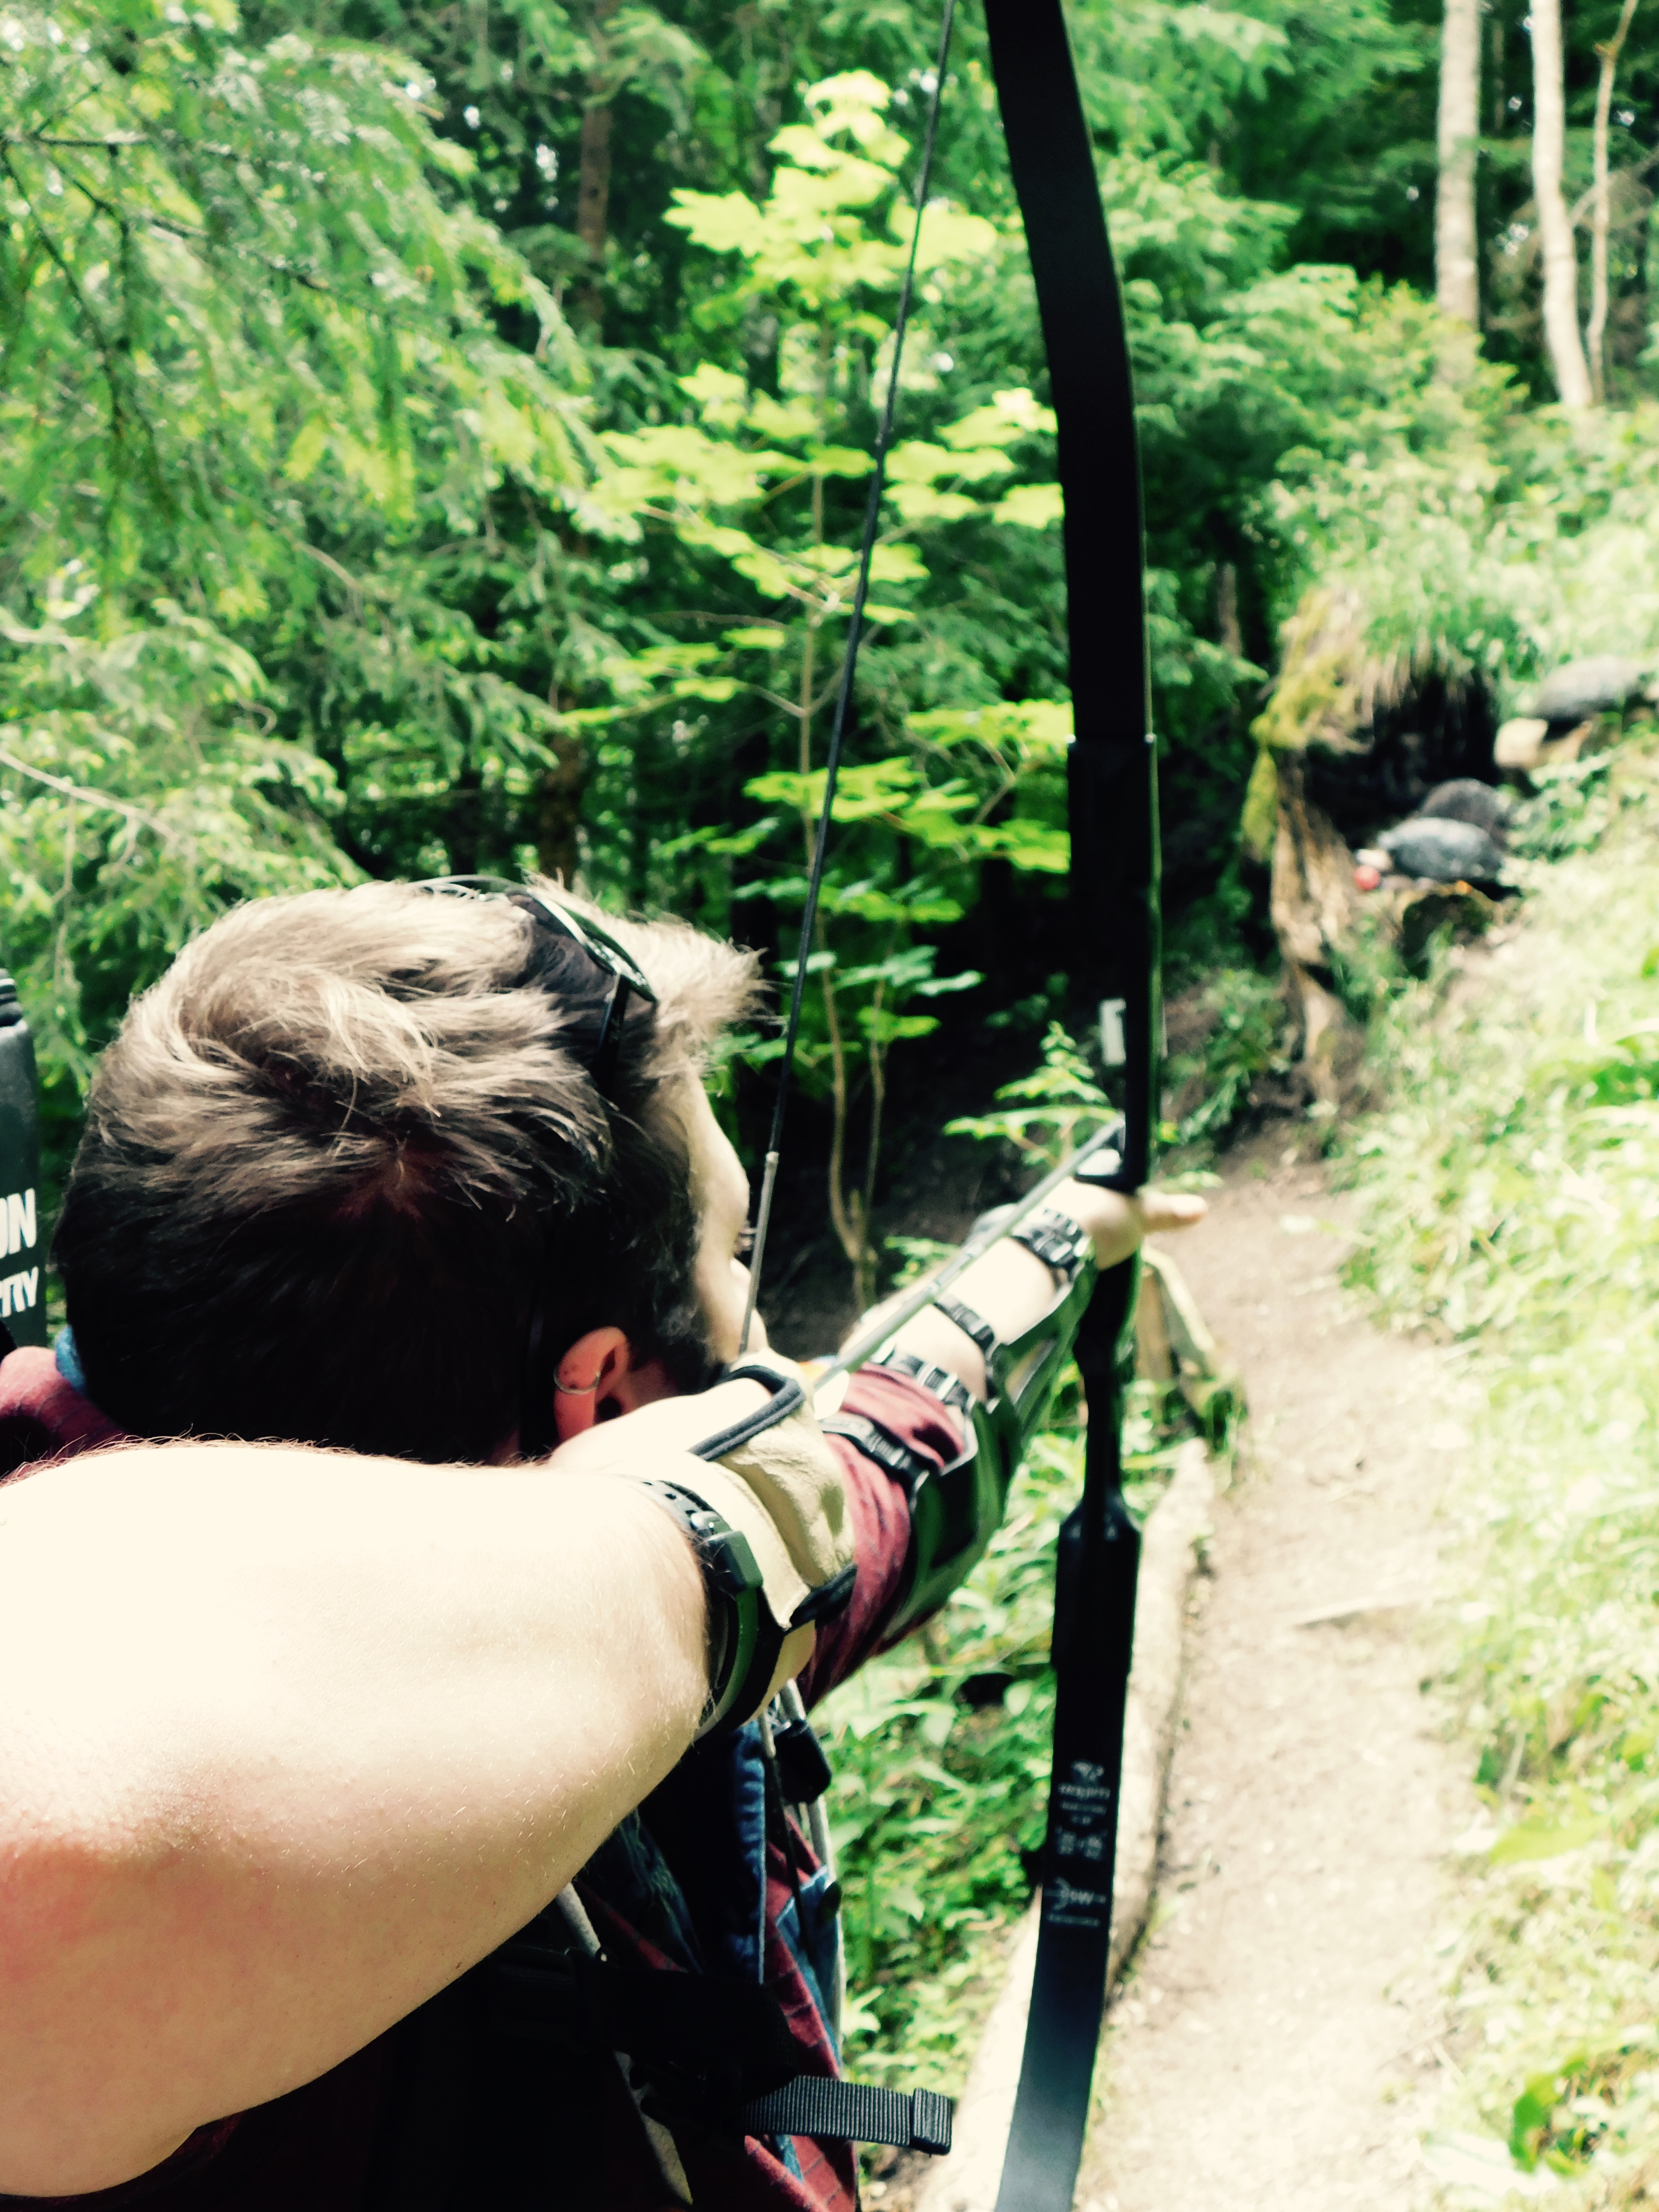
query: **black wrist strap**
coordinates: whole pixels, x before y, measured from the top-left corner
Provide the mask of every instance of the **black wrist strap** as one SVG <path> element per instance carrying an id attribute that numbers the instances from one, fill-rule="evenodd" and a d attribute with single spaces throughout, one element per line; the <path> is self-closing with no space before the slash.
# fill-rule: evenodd
<path id="1" fill-rule="evenodd" d="M 757 1437 L 792 1416 L 805 1404 L 805 1389 L 795 1376 L 781 1373 L 763 1362 L 738 1362 L 723 1370 L 720 1382 L 754 1380 L 770 1392 L 769 1402 L 750 1417 L 690 1448 L 695 1456 L 715 1462 L 740 1449 Z M 786 1626 L 790 1630 L 836 1617 L 850 1602 L 856 1583 L 856 1562 L 850 1561 L 828 1581 L 808 1592 L 792 1614 Z"/>
<path id="2" fill-rule="evenodd" d="M 643 1478 L 635 1484 L 677 1522 L 691 1541 L 702 1570 L 708 1608 L 709 1692 L 697 1732 L 697 1739 L 740 1725 L 763 1701 L 782 1648 L 785 1632 L 776 1623 L 764 1594 L 763 1575 L 747 1539 L 695 1492 L 671 1481 Z"/>
<path id="3" fill-rule="evenodd" d="M 920 1486 L 934 1472 L 934 1462 L 871 1416 L 842 1413 L 825 1418 L 820 1425 L 825 1434 L 844 1437 L 901 1486 L 908 1499 L 913 1500 Z"/>
<path id="4" fill-rule="evenodd" d="M 849 1562 L 827 1582 L 809 1591 L 787 1623 L 779 1624 L 765 1595 L 763 1575 L 746 1538 L 697 1495 L 679 1484 L 645 1479 L 637 1484 L 675 1519 L 694 1544 L 703 1573 L 708 1609 L 710 1693 L 697 1738 L 730 1731 L 749 1718 L 763 1703 L 788 1632 L 836 1617 L 851 1601 L 856 1582 L 856 1562 Z M 696 1457 L 715 1464 L 795 1414 L 806 1401 L 799 1379 L 760 1361 L 739 1362 L 724 1369 L 720 1381 L 753 1380 L 768 1390 L 768 1401 L 754 1413 L 688 1448 Z"/>
<path id="5" fill-rule="evenodd" d="M 974 1342 L 984 1357 L 988 1377 L 994 1371 L 994 1363 L 1002 1348 L 1001 1341 L 990 1324 L 974 1310 L 955 1298 L 942 1297 L 935 1300 L 935 1310 L 958 1328 Z"/>
<path id="6" fill-rule="evenodd" d="M 1092 1252 L 1091 1241 L 1084 1229 L 1073 1217 L 1056 1209 L 1045 1209 L 1009 1233 L 1009 1241 L 1022 1245 L 1050 1268 L 1069 1287 Z"/>
<path id="7" fill-rule="evenodd" d="M 971 1423 L 975 1400 L 959 1376 L 915 1353 L 893 1348 L 878 1355 L 867 1364 L 870 1367 L 908 1376 Z"/>

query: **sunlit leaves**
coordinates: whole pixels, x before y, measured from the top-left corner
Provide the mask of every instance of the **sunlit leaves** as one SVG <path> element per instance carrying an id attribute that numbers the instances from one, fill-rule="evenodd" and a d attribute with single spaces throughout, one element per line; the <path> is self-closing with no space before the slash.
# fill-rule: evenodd
<path id="1" fill-rule="evenodd" d="M 975 409 L 960 419 L 943 426 L 939 434 L 945 445 L 957 448 L 1005 448 L 1019 438 L 1054 434 L 1057 421 L 1051 409 L 1039 404 L 1028 389 L 1018 387 L 996 392 L 990 404 Z"/>
<path id="2" fill-rule="evenodd" d="M 746 505 L 762 497 L 771 479 L 799 465 L 784 454 L 761 448 L 747 449 L 690 424 L 668 424 L 630 434 L 613 433 L 606 442 L 619 466 L 609 475 L 597 496 L 628 518 L 649 507 L 659 507 L 670 520 L 678 514 L 696 516 L 708 508 Z"/>
<path id="3" fill-rule="evenodd" d="M 996 503 L 992 518 L 1000 523 L 1036 530 L 1045 530 L 1060 522 L 1063 515 L 1063 497 L 1058 483 L 1017 485 Z"/>
<path id="4" fill-rule="evenodd" d="M 9 656 L 0 733 L 0 858 L 9 888 L 6 952 L 35 1026 L 51 1111 L 72 1115 L 105 1009 L 87 1010 L 83 975 L 111 958 L 153 974 L 194 930 L 234 899 L 348 880 L 354 872 L 331 834 L 340 802 L 333 775 L 313 754 L 272 734 L 264 680 L 255 661 L 204 618 L 163 602 L 152 625 L 96 634 L 94 592 L 69 592 L 62 576 L 48 593 L 48 619 L 36 629 L 0 618 Z"/>
<path id="5" fill-rule="evenodd" d="M 1112 1116 L 1111 1104 L 1094 1078 L 1087 1060 L 1061 1024 L 1049 1024 L 1037 1068 L 998 1090 L 995 1108 L 986 1115 L 960 1117 L 947 1125 L 947 1131 L 987 1141 L 1009 1143 L 1032 1163 L 1051 1167 Z"/>
<path id="6" fill-rule="evenodd" d="M 3 956 L 24 975 L 57 1112 L 126 995 L 228 899 L 354 875 L 337 831 L 364 848 L 443 810 L 464 779 L 472 821 L 515 787 L 520 799 L 548 755 L 551 709 L 503 672 L 501 647 L 523 611 L 483 635 L 466 611 L 481 570 L 523 610 L 548 599 L 544 534 L 599 464 L 581 415 L 583 369 L 548 291 L 453 190 L 471 157 L 434 136 L 432 80 L 391 52 L 290 34 L 245 45 L 233 9 L 70 3 L 6 13 L 0 85 L 0 721 L 7 729 L 9 921 Z M 491 504 L 506 497 L 514 519 L 510 551 Z"/>
<path id="7" fill-rule="evenodd" d="M 337 488 L 408 522 L 441 424 L 447 481 L 456 488 L 454 427 L 471 433 L 473 500 L 507 470 L 546 494 L 580 474 L 568 387 L 550 372 L 567 354 L 552 300 L 486 226 L 437 195 L 429 173 L 441 161 L 428 126 L 429 80 L 367 49 L 324 48 L 293 34 L 252 53 L 234 44 L 234 22 L 130 9 L 119 71 L 111 64 L 106 10 L 73 3 L 52 15 L 16 8 L 7 17 L 13 61 L 0 82 L 0 314 L 15 364 L 0 412 L 0 441 L 27 435 L 28 468 L 11 472 L 6 532 L 9 574 L 39 575 L 64 556 L 94 548 L 106 586 L 143 574 L 153 529 L 167 531 L 169 574 L 234 595 L 246 533 L 271 527 L 270 475 L 314 488 L 326 469 Z M 484 301 L 523 309 L 546 333 L 545 362 L 500 343 Z"/>
<path id="8" fill-rule="evenodd" d="M 990 261 L 1000 252 L 1001 239 L 994 225 L 981 216 L 969 213 L 936 198 L 923 209 L 919 234 L 915 233 L 914 208 L 907 202 L 895 200 L 889 213 L 889 228 L 908 256 L 912 238 L 915 234 L 915 265 L 919 275 L 933 275 L 957 265 Z"/>
<path id="9" fill-rule="evenodd" d="M 910 225 L 893 173 L 907 151 L 905 140 L 882 119 L 891 97 L 888 88 L 867 71 L 854 71 L 807 88 L 808 121 L 784 126 L 769 142 L 778 161 L 766 201 L 759 204 L 738 191 L 713 194 L 678 188 L 667 221 L 712 253 L 740 255 L 748 266 L 748 290 L 780 295 L 811 316 L 853 302 L 859 294 L 896 287 L 909 254 Z M 931 272 L 993 255 L 999 236 L 991 222 L 941 204 L 926 210 L 917 266 Z M 890 201 L 889 237 L 879 236 L 865 218 L 883 200 Z"/>

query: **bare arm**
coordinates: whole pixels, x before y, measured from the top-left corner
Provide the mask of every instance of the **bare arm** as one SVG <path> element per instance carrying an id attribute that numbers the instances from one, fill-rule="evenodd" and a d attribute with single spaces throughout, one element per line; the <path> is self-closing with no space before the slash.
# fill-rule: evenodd
<path id="1" fill-rule="evenodd" d="M 1128 1197 L 1097 1186 L 1067 1181 L 1054 1192 L 1052 1205 L 1073 1217 L 1091 1235 L 1097 1262 L 1104 1269 L 1127 1259 L 1149 1232 L 1184 1228 L 1201 1218 L 1206 1209 L 1201 1198 L 1146 1190 Z M 1014 1339 L 1039 1319 L 1054 1300 L 1055 1278 L 1047 1265 L 1022 1246 L 1006 1239 L 995 1245 L 952 1285 L 951 1296 L 984 1318 L 1005 1341 Z M 986 1364 L 977 1346 L 943 1315 L 929 1307 L 897 1332 L 898 1345 L 958 1375 L 980 1400 L 987 1395 Z"/>
<path id="2" fill-rule="evenodd" d="M 149 2169 L 201 2123 L 275 2097 L 337 2063 L 495 1946 L 550 1898 L 686 1749 L 706 1692 L 704 1595 L 694 1553 L 667 1518 L 626 1483 L 542 1470 L 428 1468 L 291 1449 L 143 1446 L 70 1462 L 0 1490 L 0 2192 L 58 2195 L 95 2190 Z"/>

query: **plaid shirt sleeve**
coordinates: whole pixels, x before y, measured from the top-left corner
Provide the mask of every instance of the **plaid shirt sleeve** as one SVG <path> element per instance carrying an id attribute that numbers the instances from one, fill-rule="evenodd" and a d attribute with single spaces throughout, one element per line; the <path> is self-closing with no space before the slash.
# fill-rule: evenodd
<path id="1" fill-rule="evenodd" d="M 801 1694 L 809 1706 L 822 1698 L 884 1646 L 886 1627 L 903 1593 L 911 1534 L 909 1504 L 901 1485 L 846 1437 L 831 1434 L 828 1440 L 845 1468 L 848 1508 L 854 1532 L 858 1577 L 854 1597 L 844 1613 L 820 1628 L 813 1659 L 799 1680 Z M 957 1416 L 911 1377 L 868 1365 L 854 1376 L 840 1411 L 875 1421 L 933 1472 L 956 1460 L 964 1442 Z"/>

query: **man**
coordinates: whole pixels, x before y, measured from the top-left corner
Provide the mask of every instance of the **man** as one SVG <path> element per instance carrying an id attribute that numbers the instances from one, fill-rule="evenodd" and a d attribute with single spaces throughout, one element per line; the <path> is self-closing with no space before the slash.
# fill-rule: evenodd
<path id="1" fill-rule="evenodd" d="M 833 2069 L 826 1987 L 832 1906 L 746 1717 L 792 1671 L 818 1697 L 963 1573 L 990 1534 L 1001 1492 L 975 1472 L 968 1408 L 988 1388 L 983 1347 L 1066 1307 L 1087 1243 L 1103 1264 L 1196 1206 L 1066 1188 L 1078 1228 L 999 1247 L 961 1279 L 957 1322 L 932 1312 L 902 1331 L 896 1359 L 854 1381 L 828 1449 L 803 1414 L 775 1422 L 787 1369 L 706 1387 L 739 1349 L 747 1182 L 701 1091 L 701 1064 L 754 989 L 749 959 L 673 925 L 613 926 L 561 892 L 368 886 L 249 905 L 216 925 L 131 1011 L 100 1073 L 58 1237 L 73 1341 L 0 1366 L 0 1431 L 18 1468 L 0 1514 L 0 2191 L 230 2212 L 702 2204 L 830 2212 L 854 2200 L 848 2146 L 733 2133 L 723 2030 L 766 2039 L 748 2002 L 763 1986 L 796 2071 Z M 678 2005 L 690 2031 L 655 2062 L 669 2123 L 641 2113 L 617 2060 L 616 2006 L 645 1989 L 623 2045 L 636 2057 Z M 732 1595 L 724 1526 L 746 1541 L 763 1588 Z M 584 1930 L 604 1944 L 608 1982 L 580 1961 Z"/>

